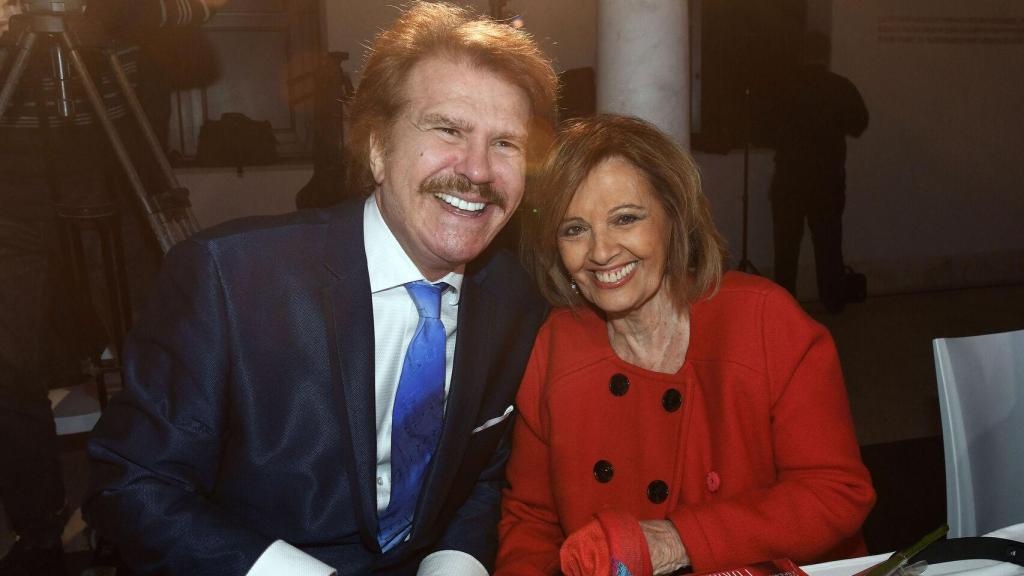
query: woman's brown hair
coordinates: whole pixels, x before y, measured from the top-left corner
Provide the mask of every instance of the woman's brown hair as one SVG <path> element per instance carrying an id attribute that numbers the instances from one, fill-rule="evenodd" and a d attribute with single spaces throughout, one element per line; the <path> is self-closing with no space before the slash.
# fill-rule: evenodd
<path id="1" fill-rule="evenodd" d="M 645 175 L 652 186 L 671 223 L 671 231 L 666 274 L 671 275 L 668 286 L 677 305 L 685 307 L 703 294 L 714 294 L 720 284 L 725 256 L 724 241 L 715 227 L 708 202 L 701 188 L 699 171 L 691 156 L 651 124 L 636 118 L 606 114 L 570 122 L 563 126 L 531 187 L 528 200 L 533 210 L 523 238 L 523 258 L 538 281 L 541 291 L 551 304 L 557 306 L 576 306 L 583 300 L 571 287 L 568 275 L 561 263 L 557 243 L 558 231 L 570 201 L 589 173 L 604 160 L 615 157 L 628 161 Z"/>

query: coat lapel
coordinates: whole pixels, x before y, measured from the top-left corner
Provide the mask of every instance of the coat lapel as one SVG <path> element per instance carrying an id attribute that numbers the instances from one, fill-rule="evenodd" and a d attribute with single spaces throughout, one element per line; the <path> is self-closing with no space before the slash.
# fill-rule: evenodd
<path id="1" fill-rule="evenodd" d="M 488 347 L 491 332 L 489 328 L 495 325 L 496 303 L 492 294 L 480 285 L 480 278 L 467 276 L 460 299 L 457 341 L 452 378 L 447 401 L 441 438 L 420 497 L 411 536 L 413 540 L 431 530 L 465 453 L 487 385 Z M 425 534 L 431 538 L 437 534 Z"/>
<path id="2" fill-rule="evenodd" d="M 341 444 L 346 467 L 355 489 L 352 505 L 356 512 L 364 545 L 371 549 L 377 548 L 375 399 L 374 392 L 374 337 L 371 294 L 363 241 L 362 203 L 352 202 L 337 211 L 328 228 L 325 265 L 332 276 L 323 292 L 328 322 L 329 345 L 331 351 L 332 385 L 341 427 Z"/>

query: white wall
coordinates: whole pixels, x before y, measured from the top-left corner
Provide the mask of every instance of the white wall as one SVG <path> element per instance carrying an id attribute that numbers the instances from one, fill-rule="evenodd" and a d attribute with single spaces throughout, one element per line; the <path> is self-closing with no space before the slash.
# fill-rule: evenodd
<path id="1" fill-rule="evenodd" d="M 175 173 L 181 184 L 189 190 L 193 213 L 203 229 L 231 219 L 254 215 L 269 215 L 287 213 L 295 210 L 294 196 L 309 180 L 312 175 L 312 165 L 295 165 L 291 166 L 268 166 L 246 167 L 240 177 L 234 168 L 197 168 L 177 169 Z"/>
<path id="2" fill-rule="evenodd" d="M 871 114 L 871 124 L 861 139 L 851 143 L 848 162 L 848 202 L 845 239 L 849 258 L 874 271 L 877 278 L 896 289 L 937 287 L 1024 280 L 1024 25 L 1008 19 L 1024 17 L 1024 3 L 1006 0 L 835 0 L 833 8 L 833 68 L 851 79 L 860 88 Z"/>

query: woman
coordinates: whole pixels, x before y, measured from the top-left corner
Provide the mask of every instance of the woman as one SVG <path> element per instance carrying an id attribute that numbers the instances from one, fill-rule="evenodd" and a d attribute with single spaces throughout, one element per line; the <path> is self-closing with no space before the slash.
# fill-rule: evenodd
<path id="1" fill-rule="evenodd" d="M 537 179 L 539 220 L 526 251 L 545 295 L 557 307 L 539 333 L 517 400 L 519 413 L 507 476 L 496 574 L 634 574 L 667 573 L 687 567 L 697 572 L 731 568 L 783 557 L 802 563 L 866 553 L 859 529 L 875 499 L 869 476 L 860 459 L 836 351 L 827 331 L 808 317 L 784 290 L 759 277 L 723 272 L 723 248 L 691 158 L 654 127 L 633 118 L 600 116 L 570 124 L 557 141 Z"/>

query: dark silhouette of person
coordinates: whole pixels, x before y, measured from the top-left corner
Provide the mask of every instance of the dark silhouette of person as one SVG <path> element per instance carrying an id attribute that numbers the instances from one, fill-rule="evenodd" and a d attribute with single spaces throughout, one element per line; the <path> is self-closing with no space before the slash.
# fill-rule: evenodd
<path id="1" fill-rule="evenodd" d="M 842 249 L 842 216 L 845 204 L 845 180 L 846 136 L 859 137 L 868 125 L 868 112 L 860 94 L 851 81 L 829 70 L 830 40 L 823 33 L 811 31 L 805 35 L 801 56 L 802 62 L 790 86 L 785 89 L 769 122 L 775 150 L 775 170 L 771 188 L 774 247 L 775 281 L 795 295 L 798 258 L 805 219 L 810 229 L 814 247 L 818 294 L 827 311 L 840 312 L 845 304 L 843 289 L 844 263 Z"/>

